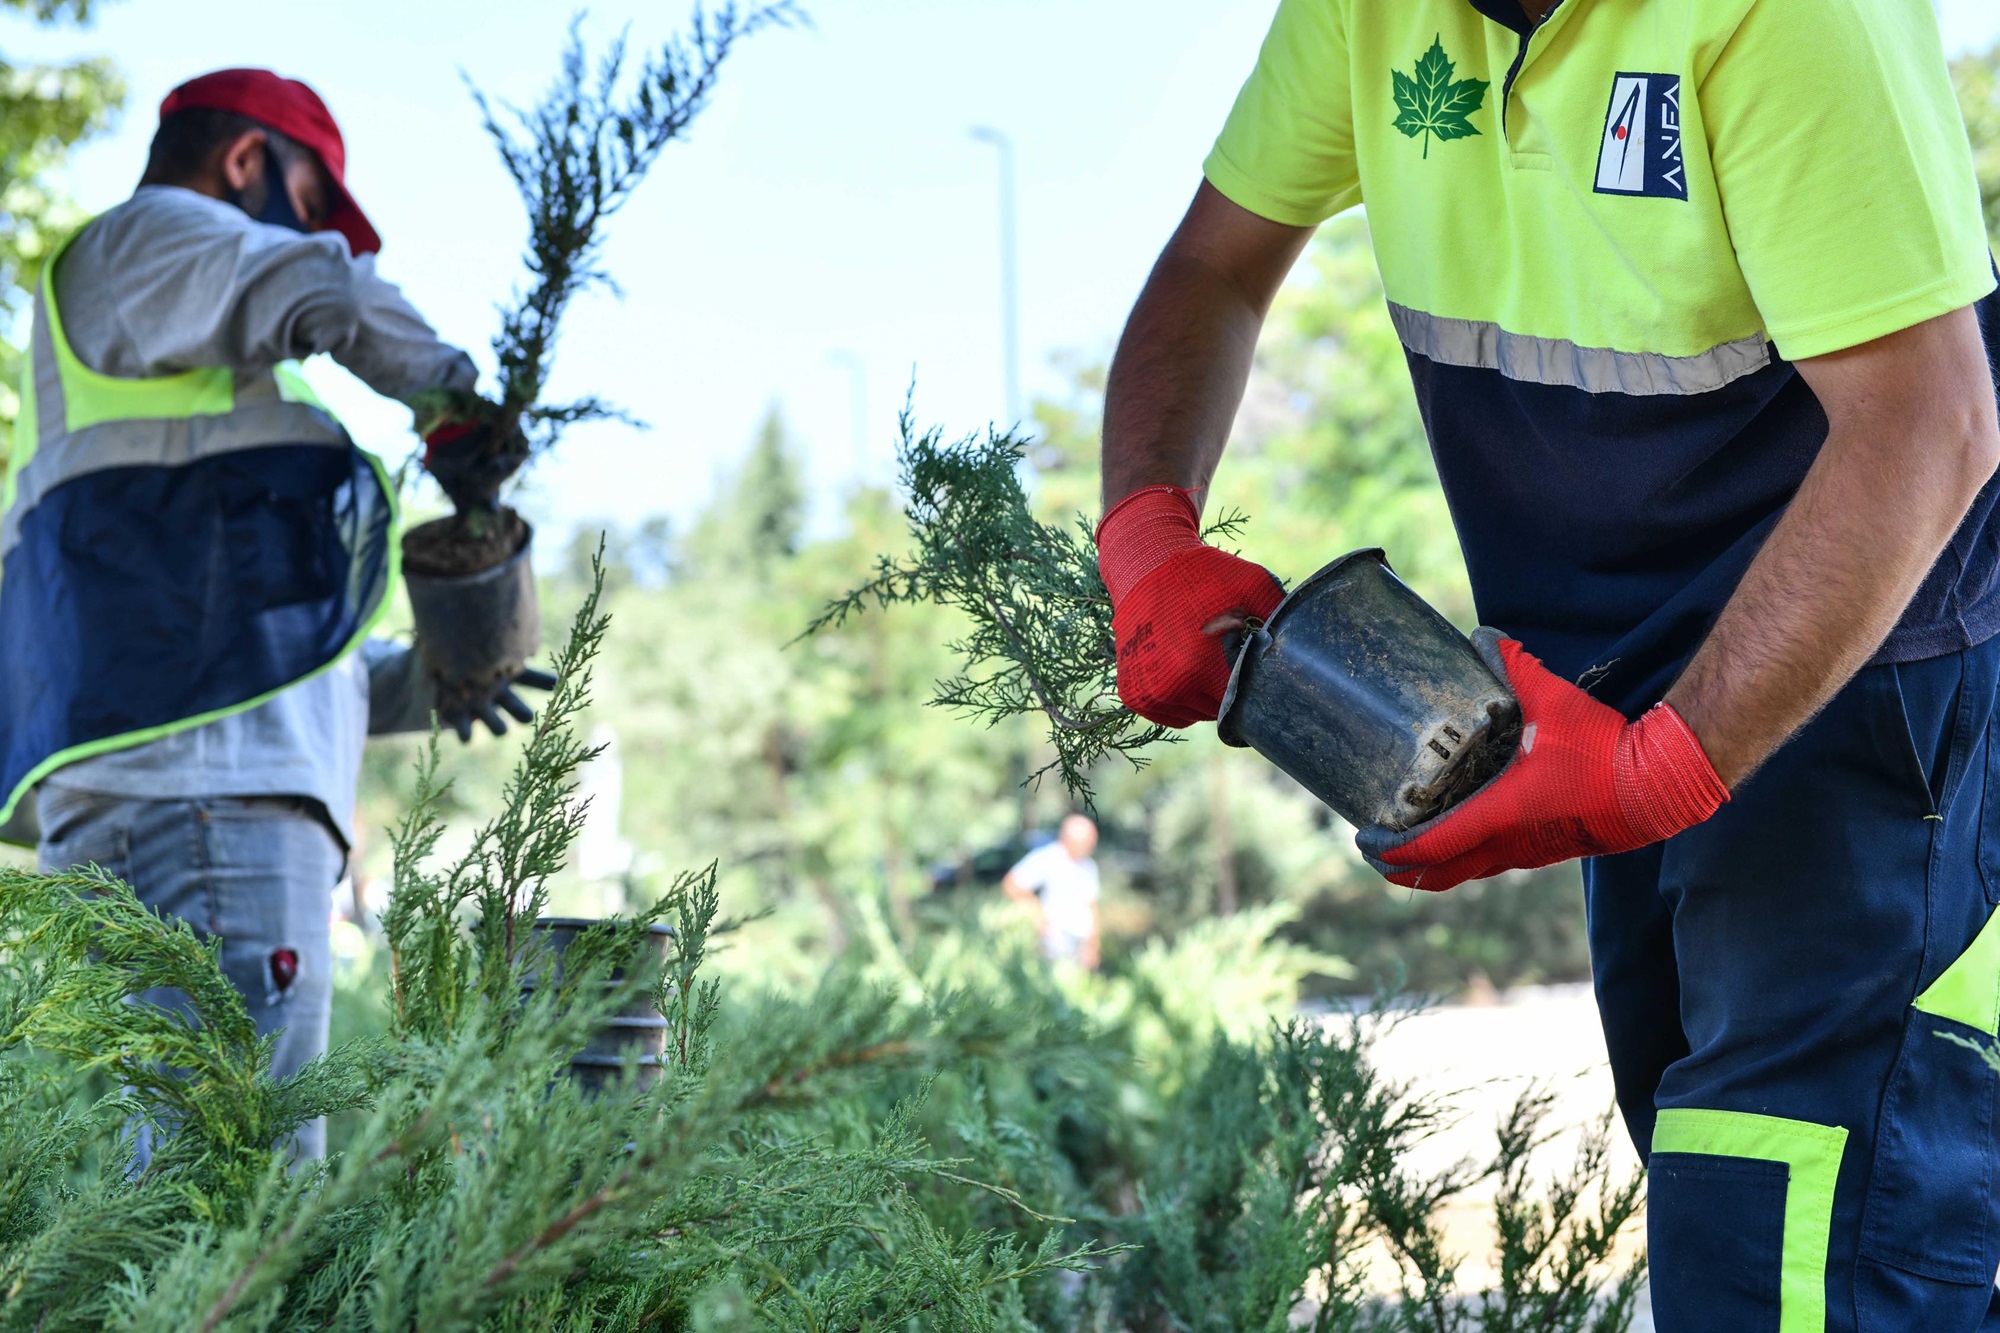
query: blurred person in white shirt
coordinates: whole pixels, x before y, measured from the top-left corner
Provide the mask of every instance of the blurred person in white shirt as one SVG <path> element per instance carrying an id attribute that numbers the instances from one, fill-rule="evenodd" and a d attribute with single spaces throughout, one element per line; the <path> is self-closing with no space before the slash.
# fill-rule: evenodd
<path id="1" fill-rule="evenodd" d="M 1045 960 L 1073 962 L 1094 972 L 1100 963 L 1099 901 L 1100 891 L 1099 873 L 1093 854 L 1099 838 L 1097 826 L 1082 814 L 1071 814 L 1062 822 L 1056 840 L 1027 854 L 1005 875 L 1000 886 L 1009 898 L 1028 908 L 1035 922 Z"/>

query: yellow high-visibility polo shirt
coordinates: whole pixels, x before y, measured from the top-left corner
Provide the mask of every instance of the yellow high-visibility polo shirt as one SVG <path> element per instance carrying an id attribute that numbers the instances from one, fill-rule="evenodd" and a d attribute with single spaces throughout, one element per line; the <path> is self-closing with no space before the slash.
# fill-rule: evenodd
<path id="1" fill-rule="evenodd" d="M 1563 675 L 1611 664 L 1603 696 L 1635 708 L 1663 689 L 1712 622 L 1824 441 L 1825 415 L 1789 361 L 1839 351 L 1989 298 L 1995 287 L 1971 156 L 1929 0 L 1564 0 L 1538 25 L 1509 0 L 1283 0 L 1258 62 L 1204 168 L 1209 182 L 1240 206 L 1279 223 L 1308 226 L 1361 202 L 1485 621 L 1517 635 Z M 2000 632 L 2000 542 L 1984 495 L 1877 660 L 1912 660 L 1962 648 Z M 2000 313 L 1986 304 L 1989 347 L 2000 342 Z"/>

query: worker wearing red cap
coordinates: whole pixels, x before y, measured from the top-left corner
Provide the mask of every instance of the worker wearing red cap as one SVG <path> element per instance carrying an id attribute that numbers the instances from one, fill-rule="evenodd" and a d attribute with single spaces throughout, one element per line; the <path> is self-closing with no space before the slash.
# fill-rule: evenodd
<path id="1" fill-rule="evenodd" d="M 266 147 L 277 145 L 276 151 L 263 154 L 264 173 L 274 185 L 282 174 L 289 188 L 267 192 L 259 217 L 304 232 L 332 231 L 344 237 L 353 256 L 372 255 L 381 249 L 380 237 L 345 187 L 345 148 L 341 132 L 324 103 L 308 85 L 259 69 L 228 69 L 202 76 L 171 90 L 159 108 L 163 137 L 226 117 L 236 122 L 223 127 L 247 136 L 261 130 Z M 248 192 L 251 181 L 231 184 L 238 197 Z M 304 216 L 286 209 L 311 209 L 312 216 Z M 305 149 L 308 158 L 288 149 Z M 206 118 L 183 114 L 209 112 Z M 155 157 L 162 147 L 156 138 Z"/>
<path id="2" fill-rule="evenodd" d="M 346 186 L 344 139 L 322 100 L 306 85 L 263 70 L 228 69 L 189 81 L 167 95 L 138 190 L 57 249 L 39 288 L 18 428 L 0 481 L 0 767 L 0 825 L 33 808 L 45 867 L 97 864 L 127 880 L 147 904 L 221 940 L 221 961 L 262 1034 L 276 1034 L 275 1074 L 284 1078 L 324 1050 L 329 1030 L 329 899 L 347 856 L 362 743 L 368 731 L 429 724 L 423 674 L 410 650 L 367 641 L 396 571 L 393 484 L 306 385 L 296 363 L 325 352 L 380 394 L 409 403 L 474 392 L 477 369 L 374 270 L 380 238 Z M 325 1130 L 317 1124 L 299 1134 L 299 1151 L 317 1155 Z"/>

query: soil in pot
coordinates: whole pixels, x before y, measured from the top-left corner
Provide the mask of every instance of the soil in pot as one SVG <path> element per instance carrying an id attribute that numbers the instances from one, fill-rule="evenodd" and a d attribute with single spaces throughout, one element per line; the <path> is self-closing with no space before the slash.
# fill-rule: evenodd
<path id="1" fill-rule="evenodd" d="M 518 553 L 528 539 L 529 526 L 511 507 L 502 506 L 497 510 L 455 514 L 420 524 L 402 535 L 402 553 L 404 572 L 432 578 L 458 578 L 478 574 L 497 566 Z"/>

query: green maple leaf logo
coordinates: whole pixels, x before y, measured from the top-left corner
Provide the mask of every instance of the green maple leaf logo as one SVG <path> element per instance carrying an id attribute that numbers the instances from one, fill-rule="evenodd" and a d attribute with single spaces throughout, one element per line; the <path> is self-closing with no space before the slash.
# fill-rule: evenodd
<path id="1" fill-rule="evenodd" d="M 1469 118 L 1482 107 L 1489 83 L 1478 79 L 1453 80 L 1455 65 L 1443 51 L 1440 33 L 1430 49 L 1417 61 L 1414 78 L 1392 69 L 1393 92 L 1398 111 L 1394 127 L 1412 139 L 1423 135 L 1425 160 L 1432 137 L 1446 141 L 1480 134 Z"/>

